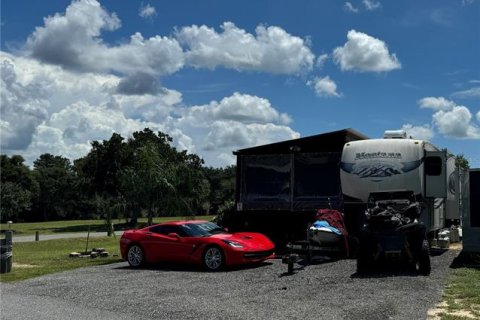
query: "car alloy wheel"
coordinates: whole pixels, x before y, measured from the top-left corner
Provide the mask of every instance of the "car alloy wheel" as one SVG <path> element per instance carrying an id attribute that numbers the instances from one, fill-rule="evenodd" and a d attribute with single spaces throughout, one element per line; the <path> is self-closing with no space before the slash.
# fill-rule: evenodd
<path id="1" fill-rule="evenodd" d="M 223 254 L 219 248 L 215 247 L 210 247 L 205 251 L 204 258 L 204 265 L 210 270 L 216 270 L 220 269 L 223 265 Z"/>
<path id="2" fill-rule="evenodd" d="M 142 265 L 144 261 L 144 255 L 143 251 L 141 247 L 137 245 L 133 245 L 129 248 L 127 257 L 128 259 L 128 263 L 133 267 L 138 267 Z"/>

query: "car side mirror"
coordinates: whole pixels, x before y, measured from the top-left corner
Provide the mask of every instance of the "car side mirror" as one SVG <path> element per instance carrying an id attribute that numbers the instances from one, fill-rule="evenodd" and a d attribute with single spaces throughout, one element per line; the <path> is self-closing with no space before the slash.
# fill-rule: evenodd
<path id="1" fill-rule="evenodd" d="M 170 238 L 176 239 L 180 239 L 181 237 L 176 233 L 169 233 L 168 236 Z"/>

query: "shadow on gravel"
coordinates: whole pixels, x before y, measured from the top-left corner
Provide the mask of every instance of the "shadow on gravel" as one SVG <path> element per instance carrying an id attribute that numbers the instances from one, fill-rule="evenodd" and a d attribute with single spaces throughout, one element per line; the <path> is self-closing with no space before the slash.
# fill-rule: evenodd
<path id="1" fill-rule="evenodd" d="M 280 278 L 294 276 L 299 271 L 303 271 L 301 270 L 305 269 L 305 266 L 300 266 L 302 267 L 293 268 L 293 273 L 290 273 L 287 271 L 284 272 L 278 276 Z"/>
<path id="2" fill-rule="evenodd" d="M 354 278 L 376 278 L 399 277 L 423 277 L 423 275 L 420 275 L 417 270 L 413 267 L 407 264 L 401 264 L 395 265 L 387 263 L 380 263 L 374 266 L 370 271 L 360 273 L 356 272 L 349 277 Z"/>
<path id="3" fill-rule="evenodd" d="M 458 256 L 453 260 L 450 266 L 450 268 L 456 269 L 457 268 L 470 268 L 479 269 L 480 271 L 480 253 L 476 253 L 466 252 L 462 250 Z"/>
<path id="4" fill-rule="evenodd" d="M 288 268 L 287 271 L 279 275 L 280 278 L 287 276 L 291 276 L 295 274 L 296 272 L 304 270 L 307 267 L 311 265 L 315 265 L 326 264 L 336 262 L 340 260 L 342 260 L 338 258 L 334 258 L 326 257 L 324 259 L 309 261 L 306 259 L 302 259 L 298 261 L 295 265 L 296 267 L 293 268 L 293 273 L 288 273 Z M 285 268 L 287 268 L 287 264 L 285 264 Z"/>
<path id="5" fill-rule="evenodd" d="M 189 272 L 210 273 L 216 271 L 209 271 L 204 269 L 200 266 L 187 264 L 165 263 L 158 264 L 150 264 L 140 268 L 136 268 L 128 266 L 123 266 L 114 268 L 117 270 L 146 270 L 168 272 Z M 265 267 L 272 265 L 272 263 L 267 261 L 259 264 L 250 264 L 239 266 L 226 267 L 221 270 L 215 272 L 231 272 L 244 270 L 255 269 Z"/>
<path id="6" fill-rule="evenodd" d="M 358 278 L 362 279 L 379 278 L 400 277 L 422 277 L 422 275 L 419 275 L 417 271 L 413 270 L 409 271 L 410 270 L 383 270 L 381 271 L 375 271 L 360 273 L 357 272 L 351 275 L 350 278 Z"/>
<path id="7" fill-rule="evenodd" d="M 342 259 L 326 257 L 322 259 L 317 259 L 310 261 L 303 259 L 298 262 L 298 264 L 303 266 L 314 265 L 326 264 L 336 262 Z"/>
<path id="8" fill-rule="evenodd" d="M 430 248 L 430 256 L 434 257 L 443 255 L 445 253 L 449 251 L 449 249 L 435 248 Z"/>

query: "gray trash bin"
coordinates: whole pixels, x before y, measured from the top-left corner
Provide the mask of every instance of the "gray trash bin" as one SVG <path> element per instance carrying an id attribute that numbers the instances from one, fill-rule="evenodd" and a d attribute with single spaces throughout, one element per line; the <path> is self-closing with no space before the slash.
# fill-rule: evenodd
<path id="1" fill-rule="evenodd" d="M 11 272 L 12 266 L 13 255 L 12 248 L 12 232 L 10 231 L 6 231 L 6 235 L 5 239 L 1 239 L 0 246 L 0 273 L 6 273 Z"/>

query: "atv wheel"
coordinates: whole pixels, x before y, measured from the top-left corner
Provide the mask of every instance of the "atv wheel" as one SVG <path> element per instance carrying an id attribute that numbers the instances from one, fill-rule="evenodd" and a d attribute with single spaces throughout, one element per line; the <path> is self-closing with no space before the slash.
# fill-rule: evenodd
<path id="1" fill-rule="evenodd" d="M 429 275 L 431 271 L 431 267 L 430 256 L 428 241 L 424 240 L 422 244 L 421 250 L 417 261 L 418 269 L 418 273 L 422 275 Z"/>
<path id="2" fill-rule="evenodd" d="M 366 244 L 360 242 L 357 254 L 357 273 L 365 273 L 371 271 L 373 256 L 372 258 L 372 254 Z"/>

